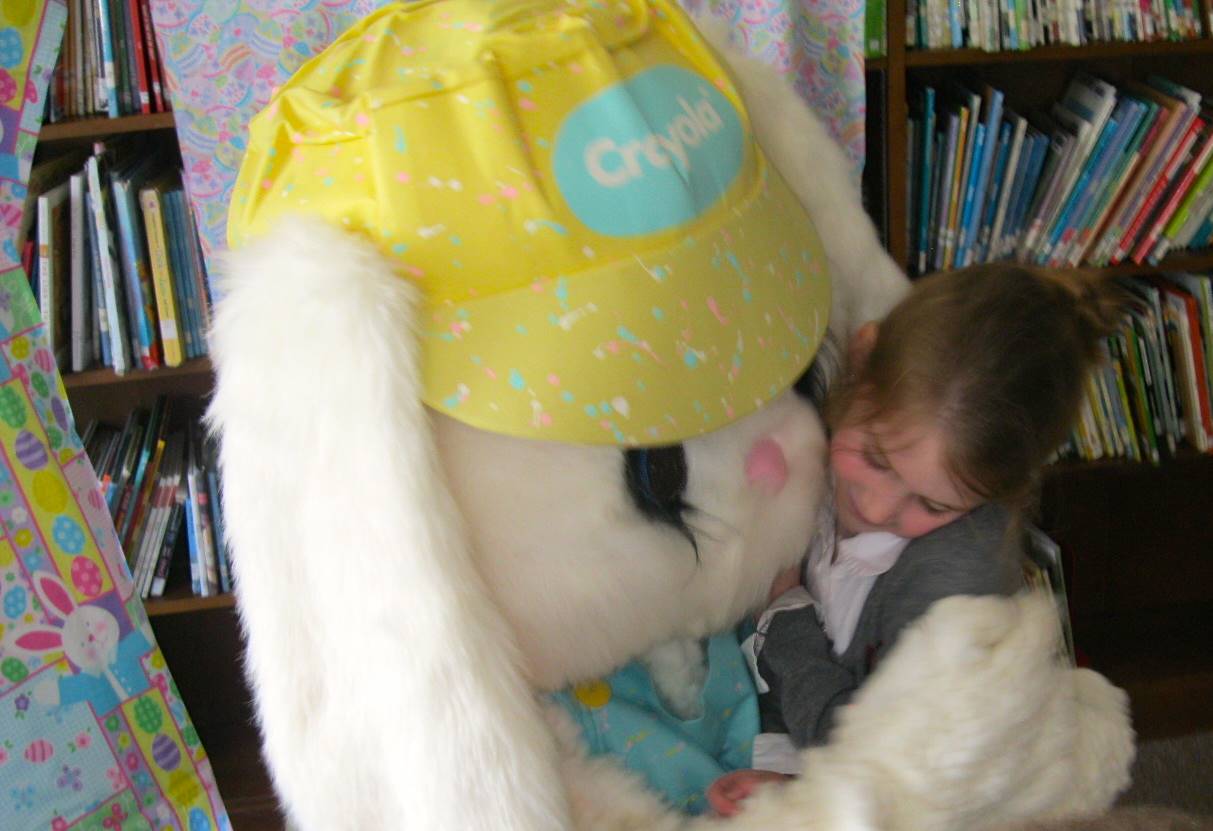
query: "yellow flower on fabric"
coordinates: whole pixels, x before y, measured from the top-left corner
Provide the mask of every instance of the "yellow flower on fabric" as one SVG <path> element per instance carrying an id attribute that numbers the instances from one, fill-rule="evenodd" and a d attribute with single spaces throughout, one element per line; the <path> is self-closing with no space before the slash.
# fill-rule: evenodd
<path id="1" fill-rule="evenodd" d="M 598 709 L 607 705 L 611 699 L 612 693 L 610 685 L 601 679 L 576 685 L 573 689 L 573 695 L 581 703 L 589 709 Z"/>

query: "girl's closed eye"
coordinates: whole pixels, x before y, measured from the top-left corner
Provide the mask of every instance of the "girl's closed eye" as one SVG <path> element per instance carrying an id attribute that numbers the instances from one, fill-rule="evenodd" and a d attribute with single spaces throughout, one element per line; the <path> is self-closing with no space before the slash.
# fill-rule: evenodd
<path id="1" fill-rule="evenodd" d="M 926 499 L 920 499 L 919 501 L 922 508 L 929 514 L 933 516 L 940 516 L 957 512 L 957 510 L 948 506 L 938 504 Z"/>
<path id="2" fill-rule="evenodd" d="M 864 449 L 863 454 L 863 458 L 868 465 L 875 470 L 883 472 L 891 471 L 892 467 L 887 458 L 882 451 L 875 447 L 869 446 Z"/>

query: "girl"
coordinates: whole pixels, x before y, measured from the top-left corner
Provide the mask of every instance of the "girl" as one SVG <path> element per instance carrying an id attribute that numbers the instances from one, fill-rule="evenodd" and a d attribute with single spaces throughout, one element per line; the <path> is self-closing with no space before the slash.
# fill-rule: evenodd
<path id="1" fill-rule="evenodd" d="M 1008 264 L 989 264 L 922 278 L 883 322 L 866 324 L 855 336 L 848 353 L 849 373 L 825 403 L 834 499 L 828 500 L 802 570 L 777 580 L 755 636 L 748 642 L 765 732 L 754 745 L 754 770 L 736 771 L 717 779 L 706 795 L 719 814 L 732 815 L 757 784 L 795 772 L 800 748 L 825 741 L 836 710 L 847 702 L 908 625 L 941 598 L 958 594 L 1011 594 L 1018 588 L 1017 520 L 1045 464 L 1076 422 L 1085 377 L 1097 361 L 1100 339 L 1113 331 L 1122 311 L 1121 294 L 1112 284 Z"/>

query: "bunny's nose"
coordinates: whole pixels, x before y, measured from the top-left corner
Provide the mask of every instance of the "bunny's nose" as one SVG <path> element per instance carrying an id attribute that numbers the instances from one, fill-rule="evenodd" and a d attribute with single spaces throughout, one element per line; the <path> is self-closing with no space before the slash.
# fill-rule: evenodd
<path id="1" fill-rule="evenodd" d="M 745 474 L 750 484 L 771 495 L 779 494 L 788 479 L 788 464 L 784 452 L 774 440 L 768 437 L 757 441 L 748 453 L 745 463 Z"/>

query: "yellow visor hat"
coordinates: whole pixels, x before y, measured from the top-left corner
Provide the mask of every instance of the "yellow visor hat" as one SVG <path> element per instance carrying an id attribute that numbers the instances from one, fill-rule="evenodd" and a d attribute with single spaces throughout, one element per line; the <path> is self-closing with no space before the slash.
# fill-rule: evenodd
<path id="1" fill-rule="evenodd" d="M 384 7 L 353 27 L 296 73 L 250 123 L 249 144 L 231 202 L 228 233 L 232 248 L 266 232 L 284 214 L 317 214 L 376 243 L 401 277 L 416 283 L 425 298 L 416 325 L 421 345 L 423 400 L 435 410 L 479 428 L 520 437 L 627 446 L 670 444 L 717 429 L 756 410 L 791 385 L 812 359 L 827 324 L 830 289 L 822 245 L 804 210 L 755 143 L 744 105 L 724 68 L 681 11 L 664 0 L 425 0 Z"/>

